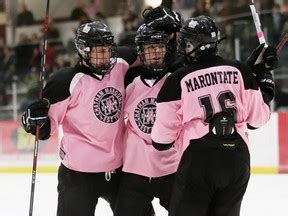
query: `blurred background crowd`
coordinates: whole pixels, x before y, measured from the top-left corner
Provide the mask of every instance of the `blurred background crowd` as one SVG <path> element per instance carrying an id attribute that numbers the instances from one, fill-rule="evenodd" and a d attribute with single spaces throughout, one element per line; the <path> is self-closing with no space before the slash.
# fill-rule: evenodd
<path id="1" fill-rule="evenodd" d="M 252 51 L 259 44 L 249 6 L 250 0 L 239 0 L 235 1 L 227 0 L 99 0 L 50 0 L 50 9 L 46 66 L 46 77 L 61 67 L 74 65 L 78 59 L 74 44 L 74 33 L 79 25 L 89 21 L 100 20 L 108 24 L 115 35 L 116 42 L 120 45 L 135 46 L 134 37 L 137 29 L 143 22 L 141 13 L 145 8 L 163 5 L 181 13 L 184 19 L 200 15 L 209 15 L 220 23 L 221 35 L 227 37 L 220 45 L 220 52 L 228 58 L 241 60 L 245 60 Z M 41 69 L 41 63 L 43 40 L 43 21 L 45 16 L 46 0 L 0 0 L 0 120 L 16 120 L 25 108 L 38 97 L 39 85 L 39 73 Z M 288 45 L 288 0 L 255 0 L 256 7 L 259 14 L 265 36 L 269 44 L 278 48 L 280 67 L 274 73 L 277 91 L 273 106 L 274 111 L 288 110 Z"/>

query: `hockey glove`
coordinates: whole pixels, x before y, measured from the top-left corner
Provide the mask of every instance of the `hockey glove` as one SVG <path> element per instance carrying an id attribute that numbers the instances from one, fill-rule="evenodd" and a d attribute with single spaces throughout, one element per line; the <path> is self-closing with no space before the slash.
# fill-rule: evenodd
<path id="1" fill-rule="evenodd" d="M 264 52 L 263 55 L 262 61 L 260 63 L 256 64 L 255 63 L 257 59 L 264 47 L 264 44 L 260 44 L 252 53 L 249 58 L 248 58 L 246 63 L 251 69 L 254 74 L 258 84 L 261 90 L 267 95 L 266 99 L 269 101 L 273 100 L 275 88 L 274 80 L 272 75 L 271 70 L 276 69 L 278 66 L 278 56 L 275 48 L 270 46 L 267 47 Z"/>
<path id="2" fill-rule="evenodd" d="M 266 44 L 260 44 L 252 53 L 248 58 L 246 62 L 256 76 L 262 76 L 268 71 L 270 71 L 276 69 L 278 66 L 278 57 L 277 52 L 275 48 L 271 46 L 266 47 L 263 54 L 262 61 L 256 64 L 256 61 L 261 53 L 265 45 Z"/>
<path id="3" fill-rule="evenodd" d="M 162 6 L 158 6 L 160 7 L 152 8 L 148 8 L 143 11 L 142 15 L 144 19 L 145 24 L 149 27 L 155 28 L 155 29 L 164 31 L 170 34 L 174 33 L 180 30 L 182 23 L 182 19 L 181 15 L 177 12 L 171 10 L 166 7 Z"/>
<path id="4" fill-rule="evenodd" d="M 263 76 L 259 77 L 256 76 L 257 81 L 260 88 L 262 92 L 264 92 L 267 96 L 263 99 L 267 102 L 269 102 L 274 98 L 275 90 L 275 85 L 273 77 L 271 72 L 269 71 L 267 71 Z"/>
<path id="5" fill-rule="evenodd" d="M 21 119 L 24 130 L 28 133 L 36 134 L 35 133 L 37 125 L 38 126 L 41 128 L 46 122 L 48 117 L 47 117 L 50 104 L 49 100 L 44 98 L 44 99 L 41 100 L 33 103 L 30 105 L 28 107 L 24 113 L 23 114 Z"/>

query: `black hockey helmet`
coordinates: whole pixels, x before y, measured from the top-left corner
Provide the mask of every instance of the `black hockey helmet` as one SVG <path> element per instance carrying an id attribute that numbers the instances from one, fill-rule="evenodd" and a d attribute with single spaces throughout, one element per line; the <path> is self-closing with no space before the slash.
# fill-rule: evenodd
<path id="1" fill-rule="evenodd" d="M 215 53 L 217 52 L 220 34 L 219 33 L 218 27 L 214 21 L 210 17 L 206 16 L 199 16 L 194 18 L 190 18 L 186 20 L 180 30 L 178 42 L 178 52 L 186 56 L 188 59 L 193 60 L 206 53 Z"/>
<path id="2" fill-rule="evenodd" d="M 82 60 L 88 65 L 92 72 L 99 75 L 103 75 L 110 71 L 114 66 L 116 62 L 116 46 L 114 41 L 114 37 L 112 33 L 107 25 L 99 21 L 94 22 L 86 23 L 79 26 L 76 33 L 75 41 L 75 45 L 79 55 Z M 90 55 L 93 47 L 97 47 L 98 46 L 110 46 L 110 59 L 109 63 L 105 64 L 97 65 L 92 65 L 90 61 Z"/>
<path id="3" fill-rule="evenodd" d="M 139 55 L 141 60 L 146 68 L 149 69 L 151 78 L 156 77 L 156 78 L 160 76 L 161 75 L 166 73 L 167 65 L 167 60 L 171 52 L 171 46 L 169 43 L 169 35 L 163 31 L 154 29 L 155 28 L 149 27 L 145 24 L 143 24 L 138 28 L 137 33 L 135 38 L 135 42 L 137 46 L 137 51 Z M 164 57 L 162 63 L 157 64 L 159 63 L 152 64 L 147 62 L 148 59 L 145 57 L 144 50 L 144 46 L 151 44 L 161 44 L 165 45 L 165 50 Z"/>

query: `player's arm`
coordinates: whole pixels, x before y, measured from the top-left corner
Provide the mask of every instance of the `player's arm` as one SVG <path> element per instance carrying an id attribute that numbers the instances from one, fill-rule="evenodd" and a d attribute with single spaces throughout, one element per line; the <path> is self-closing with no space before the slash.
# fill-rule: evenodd
<path id="1" fill-rule="evenodd" d="M 60 71 L 55 72 L 49 79 L 43 90 L 43 99 L 35 102 L 28 106 L 21 118 L 21 120 L 24 130 L 28 133 L 35 135 L 37 126 L 41 127 L 40 128 L 39 133 L 39 139 L 44 140 L 49 138 L 51 133 L 52 134 L 55 132 L 65 113 L 68 105 L 70 93 L 69 89 L 71 80 L 75 73 L 69 69 L 65 69 Z"/>
<path id="2" fill-rule="evenodd" d="M 173 74 L 167 78 L 158 95 L 157 99 L 156 120 L 152 129 L 151 137 L 153 146 L 158 150 L 162 151 L 163 150 L 167 150 L 172 147 L 181 129 L 182 114 L 180 109 L 181 107 L 181 88 L 177 78 L 178 77 Z"/>
<path id="3" fill-rule="evenodd" d="M 265 49 L 263 54 L 262 61 L 256 64 L 256 60 L 257 60 L 264 47 L 265 44 L 260 44 L 252 53 L 249 57 L 246 62 L 252 71 L 261 90 L 263 94 L 263 97 L 266 103 L 268 104 L 273 100 L 274 96 L 275 86 L 272 71 L 278 67 L 278 56 L 275 48 L 271 46 L 269 46 Z"/>
<path id="4" fill-rule="evenodd" d="M 270 99 L 266 97 L 262 90 L 260 89 L 256 79 L 255 78 L 252 71 L 251 70 L 247 65 L 248 64 L 239 63 L 239 69 L 241 72 L 243 80 L 243 86 L 244 88 L 242 92 L 241 90 L 241 95 L 243 106 L 243 113 L 244 121 L 247 122 L 247 125 L 249 129 L 255 129 L 260 127 L 264 125 L 270 118 L 271 112 L 269 104 L 270 103 Z"/>

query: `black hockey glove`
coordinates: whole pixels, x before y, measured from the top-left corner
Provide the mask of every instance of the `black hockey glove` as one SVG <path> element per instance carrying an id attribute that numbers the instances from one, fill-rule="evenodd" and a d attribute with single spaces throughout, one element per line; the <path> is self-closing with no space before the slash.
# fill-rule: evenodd
<path id="1" fill-rule="evenodd" d="M 177 32 L 180 30 L 182 23 L 182 16 L 177 12 L 173 11 L 168 8 L 163 6 L 158 6 L 160 7 L 152 8 L 148 8 L 143 11 L 142 15 L 144 19 L 145 24 L 149 27 L 155 28 L 155 29 L 164 31 L 170 34 Z"/>
<path id="2" fill-rule="evenodd" d="M 275 48 L 271 46 L 269 46 L 266 48 L 265 49 L 262 57 L 262 61 L 256 64 L 256 61 L 261 53 L 265 45 L 266 44 L 260 44 L 252 53 L 248 58 L 246 62 L 256 76 L 260 76 L 266 72 L 269 71 L 276 69 L 278 66 L 278 57 L 277 52 Z"/>
<path id="3" fill-rule="evenodd" d="M 41 100 L 33 103 L 27 107 L 26 111 L 23 114 L 21 119 L 24 130 L 28 133 L 31 133 L 35 135 L 36 129 L 37 125 L 38 126 L 41 128 L 46 122 L 48 118 L 47 116 L 50 105 L 50 104 L 49 100 L 44 98 L 44 99 Z"/>
<path id="4" fill-rule="evenodd" d="M 273 100 L 275 92 L 275 85 L 272 73 L 269 71 L 268 71 L 260 77 L 256 77 L 258 84 L 262 92 L 263 92 L 267 95 L 263 95 L 264 99 L 267 104 L 268 101 L 268 103 L 272 100 Z"/>
<path id="5" fill-rule="evenodd" d="M 263 54 L 262 61 L 256 64 L 255 64 L 257 59 L 264 47 L 264 44 L 260 44 L 252 53 L 249 57 L 246 62 L 249 67 L 250 67 L 256 78 L 258 84 L 260 88 L 263 92 L 265 92 L 268 97 L 268 101 L 272 100 L 274 96 L 274 91 L 275 86 L 273 77 L 271 72 L 272 70 L 277 68 L 278 66 L 278 56 L 275 48 L 270 46 L 268 46 L 265 50 Z"/>

